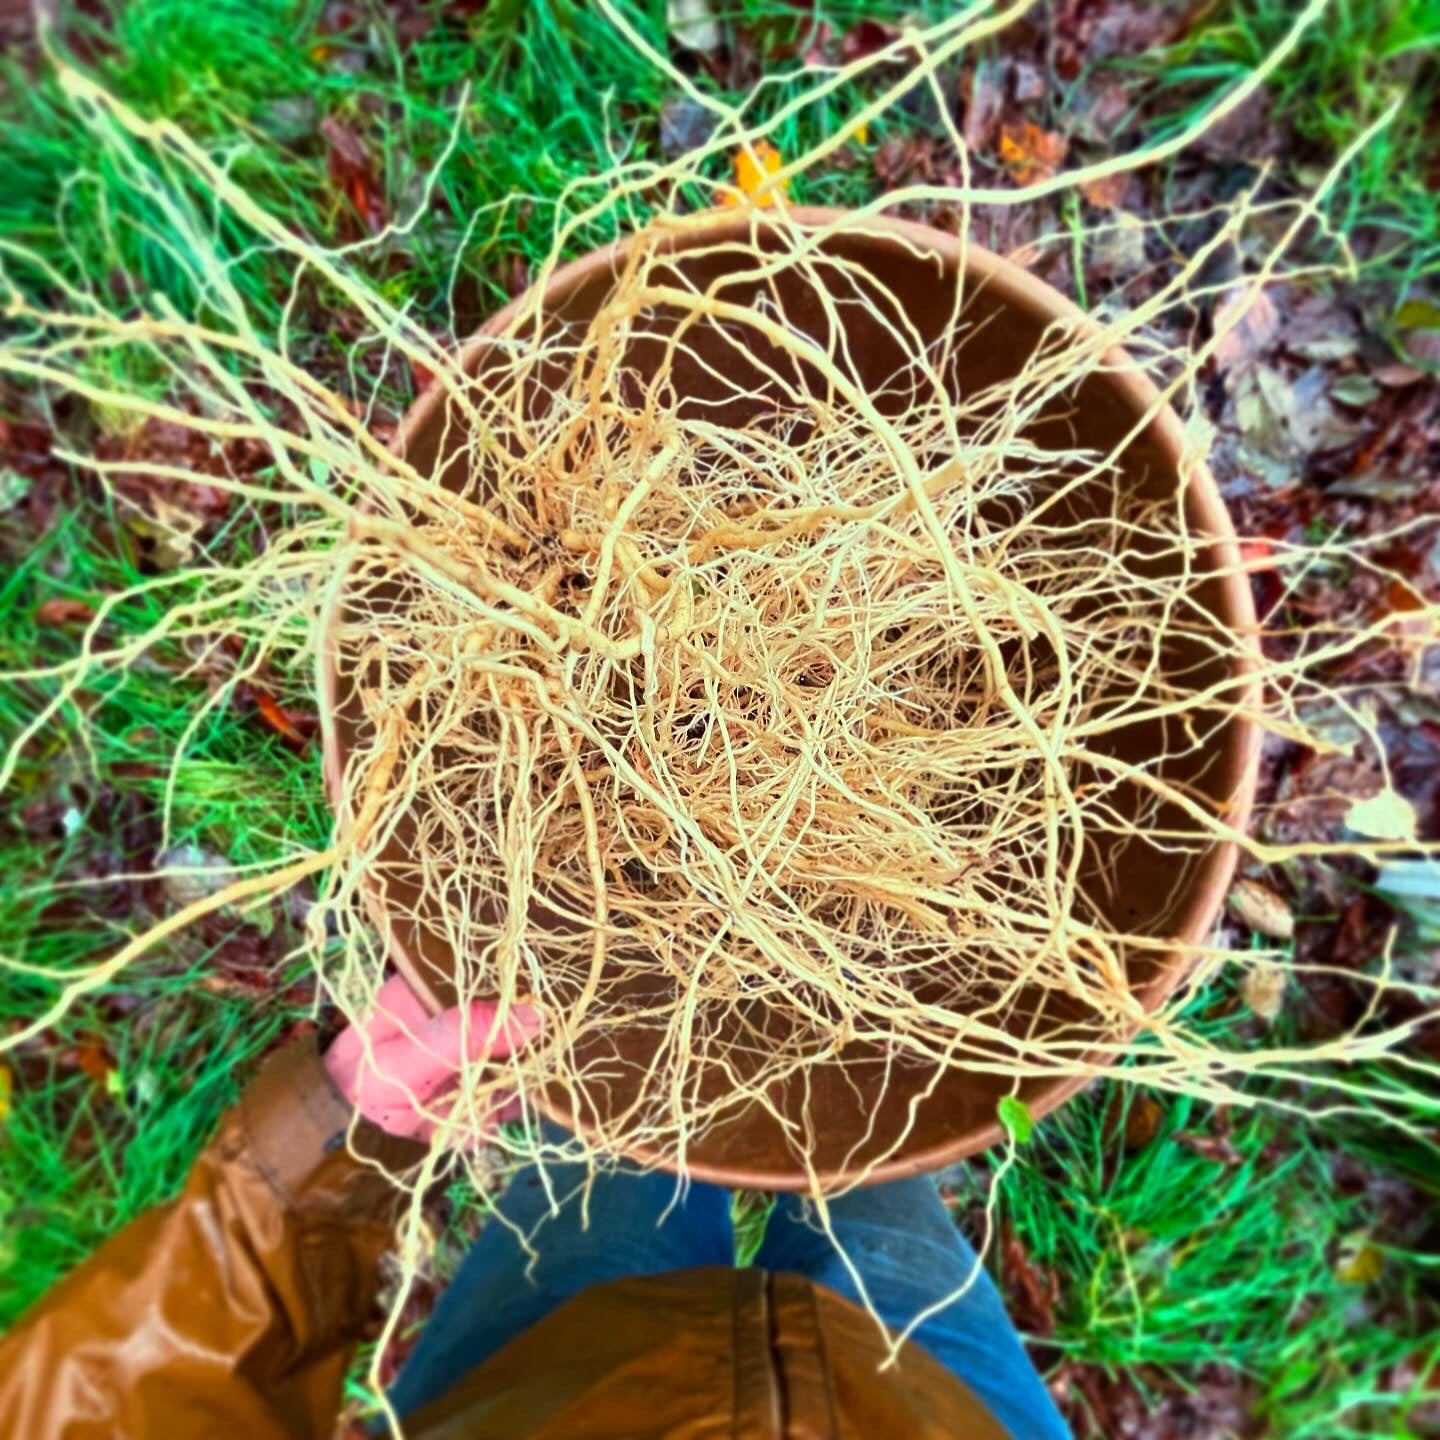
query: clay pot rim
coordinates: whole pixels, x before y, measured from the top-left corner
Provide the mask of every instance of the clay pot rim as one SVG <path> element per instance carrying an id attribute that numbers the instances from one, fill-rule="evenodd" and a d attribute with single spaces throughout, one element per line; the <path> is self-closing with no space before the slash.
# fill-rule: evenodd
<path id="1" fill-rule="evenodd" d="M 997 292 L 1003 300 L 1050 322 L 1064 319 L 1093 335 L 1099 328 L 1074 302 L 1018 265 L 976 244 L 918 222 L 867 214 L 852 237 L 873 233 L 880 244 L 890 235 L 937 255 L 950 272 L 963 263 L 972 284 Z M 1195 461 L 1190 473 L 1189 498 L 1196 527 L 1210 538 L 1219 563 L 1220 613 L 1238 637 L 1246 638 L 1254 658 L 1241 664 L 1253 674 L 1258 666 L 1258 619 L 1231 518 L 1208 466 Z M 1137 993 L 1146 1012 L 1153 1012 L 1181 986 L 1192 966 L 1183 952 L 1205 940 L 1222 907 L 1238 861 L 1236 844 L 1222 841 L 1204 858 L 1174 930 L 1176 950 L 1166 957 L 1158 974 Z M 343 571 L 332 587 L 321 621 L 318 687 L 324 749 L 324 782 L 332 808 L 340 795 L 342 764 L 336 745 L 337 679 L 333 641 L 343 589 Z M 725 1187 L 769 1191 L 839 1190 L 859 1182 L 863 1167 L 807 1175 L 797 1170 L 762 1170 L 697 1162 L 684 1165 L 685 1176 Z M 865 1172 L 863 1184 L 879 1183 L 934 1171 L 995 1146 L 1006 1138 L 998 1117 L 942 1143 L 885 1160 Z M 1255 799 L 1262 732 L 1257 722 L 1237 716 L 1227 750 L 1241 769 L 1227 818 L 1236 833 L 1246 830 Z M 555 269 L 544 289 L 548 307 L 562 301 L 600 271 L 611 271 L 632 239 L 626 237 Z M 1124 349 L 1117 346 L 1106 354 L 1107 381 L 1139 416 L 1157 400 L 1160 392 Z M 749 238 L 757 221 L 750 213 L 714 211 L 710 223 L 675 230 L 675 252 L 708 243 Z M 367 894 L 367 903 L 395 964 L 430 1011 L 440 1011 L 441 1003 L 393 932 L 380 907 Z M 455 354 L 459 369 L 470 374 L 491 340 L 515 318 L 530 295 L 529 290 L 492 316 Z M 1093 1072 L 1055 1081 L 1026 1103 L 1034 1119 L 1048 1115 L 1112 1067 L 1096 1055 Z M 390 448 L 402 454 L 444 403 L 445 391 L 433 382 L 404 415 Z M 1187 446 L 1182 421 L 1167 402 L 1150 422 L 1149 433 L 1177 465 Z M 842 220 L 848 212 L 834 208 L 790 207 L 786 217 L 801 227 L 822 228 Z M 583 1135 L 587 1127 L 542 1099 L 539 1107 L 552 1121 Z M 677 1170 L 649 1146 L 636 1146 L 626 1154 L 641 1164 Z"/>

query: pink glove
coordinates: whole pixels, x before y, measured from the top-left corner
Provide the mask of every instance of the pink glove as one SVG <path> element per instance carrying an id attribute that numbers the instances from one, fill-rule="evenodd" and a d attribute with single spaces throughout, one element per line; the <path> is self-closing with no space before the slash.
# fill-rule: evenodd
<path id="1" fill-rule="evenodd" d="M 438 1126 L 420 1110 L 455 1083 L 459 1073 L 463 1044 L 471 1061 L 505 1058 L 539 1034 L 540 1016 L 532 1005 L 512 1005 L 502 1029 L 496 1030 L 497 1001 L 479 1001 L 470 1003 L 468 1030 L 462 1034 L 462 1010 L 456 1006 L 431 1017 L 403 977 L 395 976 L 380 989 L 375 1007 L 362 1028 L 370 1042 L 371 1056 L 367 1057 L 361 1028 L 351 1025 L 338 1036 L 323 1058 L 332 1081 L 366 1118 L 393 1135 L 429 1141 Z M 490 1119 L 497 1124 L 508 1107 L 502 1106 Z"/>

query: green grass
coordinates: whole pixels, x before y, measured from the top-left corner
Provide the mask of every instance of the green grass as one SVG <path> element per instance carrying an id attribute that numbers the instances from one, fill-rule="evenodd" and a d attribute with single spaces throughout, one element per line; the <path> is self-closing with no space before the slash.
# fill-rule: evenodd
<path id="1" fill-rule="evenodd" d="M 176 975 L 166 987 L 151 979 L 138 991 L 140 1005 L 121 1026 L 107 1020 L 100 1006 L 83 1006 L 58 1029 L 56 1055 L 69 1043 L 103 1034 L 117 1064 L 108 1085 L 52 1057 L 47 1069 L 19 1081 L 0 1152 L 0 1328 L 6 1327 L 113 1231 L 177 1190 L 221 1112 L 237 1097 L 240 1078 L 280 1027 L 276 1011 L 258 1013 L 248 1002 L 197 995 L 192 984 L 204 971 L 198 965 L 188 976 Z M 0 1000 L 8 1014 L 23 997 L 11 993 Z"/>
<path id="2" fill-rule="evenodd" d="M 110 37 L 93 69 L 99 79 L 143 114 L 170 118 L 207 146 L 271 213 L 317 239 L 360 238 L 358 216 L 328 175 L 322 120 L 346 126 L 365 147 L 389 218 L 408 219 L 425 201 L 425 180 L 436 185 L 415 230 L 361 256 L 361 267 L 388 299 L 443 327 L 452 304 L 462 329 L 509 296 L 517 258 L 530 266 L 549 252 L 556 203 L 566 188 L 604 171 L 619 159 L 656 159 L 662 152 L 660 115 L 672 88 L 601 15 L 580 0 L 501 0 L 466 20 L 445 19 L 404 50 L 378 12 L 339 32 L 321 30 L 322 7 L 265 1 L 196 6 L 185 0 L 136 0 L 105 21 L 78 21 L 65 35 L 72 51 Z M 190 311 L 199 301 L 189 269 L 174 262 L 175 234 L 155 201 L 177 189 L 204 206 L 193 182 L 147 157 L 143 186 L 132 182 L 56 91 L 13 59 L 0 63 L 0 137 L 17 180 L 0 195 L 0 237 L 40 248 L 66 275 L 165 296 Z M 275 325 L 290 280 L 290 263 L 258 248 L 242 227 L 222 219 L 216 226 L 216 244 L 261 329 Z M 800 183 L 797 199 L 845 204 L 874 193 L 875 180 L 864 164 Z M 809 30 L 784 4 L 747 0 L 729 13 L 779 45 Z M 848 105 L 843 92 L 790 121 L 776 139 L 790 153 L 830 132 Z M 897 19 L 946 7 L 883 4 L 831 6 L 837 26 L 862 13 Z M 652 46 L 665 51 L 664 4 L 627 6 L 634 23 Z M 321 294 L 299 311 L 318 345 L 330 338 Z M 574 237 L 576 253 L 613 238 L 613 217 Z M 773 113 L 795 92 L 794 84 L 768 86 L 759 113 Z"/>
<path id="3" fill-rule="evenodd" d="M 1440 1338 L 1426 1293 L 1435 1262 L 1378 1233 L 1382 1215 L 1374 1195 L 1345 1193 L 1337 1184 L 1335 1137 L 1263 1109 L 1229 1114 L 1224 1129 L 1236 1157 L 1233 1163 L 1207 1158 L 1175 1138 L 1179 1134 L 1215 1135 L 1219 1119 L 1208 1105 L 1161 1096 L 1164 1118 L 1154 1138 L 1136 1152 L 1126 1150 L 1122 1127 L 1131 1092 L 1113 1082 L 1078 1099 L 1043 1126 L 1001 1183 L 1001 1214 L 1012 1222 L 1034 1266 L 1061 1277 L 1052 1347 L 1066 1357 L 1109 1373 L 1125 1370 L 1183 1380 L 1214 1364 L 1253 1384 L 1266 1433 L 1292 1440 L 1411 1434 L 1404 1417 L 1425 1397 L 1388 1385 L 1395 1367 L 1410 1361 L 1422 1378 L 1440 1361 Z"/>
<path id="4" fill-rule="evenodd" d="M 343 33 L 322 32 L 323 5 L 257 0 L 128 0 L 103 21 L 75 21 L 67 38 L 107 85 L 148 115 L 171 117 L 221 158 L 268 210 L 320 241 L 355 237 L 360 223 L 328 175 L 323 120 L 342 123 L 364 144 L 390 216 L 409 217 L 446 146 L 454 147 L 415 230 L 359 257 L 372 283 L 441 334 L 471 329 L 548 250 L 556 200 L 622 155 L 655 158 L 670 88 L 582 0 L 500 0 L 404 44 L 377 8 Z M 1381 1386 L 1394 1364 L 1421 1351 L 1440 1361 L 1423 1291 L 1434 1264 L 1384 1232 L 1374 1196 L 1342 1194 L 1332 1182 L 1333 1158 L 1344 1150 L 1440 1194 L 1434 1152 L 1363 1122 L 1311 1128 L 1261 1112 L 1222 1119 L 1203 1107 L 1171 1104 L 1160 1136 L 1133 1154 L 1107 1129 L 1105 1092 L 1085 1096 L 1039 1128 L 1003 1185 L 1003 1207 L 1035 1263 L 1062 1274 L 1054 1352 L 1102 1369 L 1190 1378 L 1218 1358 L 1252 1380 L 1273 1436 L 1407 1435 L 1403 1400 Z M 255 995 L 205 989 L 224 928 L 178 941 L 81 1005 L 16 1062 L 11 1112 L 0 1124 L 0 1328 L 119 1225 L 173 1191 L 255 1059 L 305 1008 L 288 969 Z M 0 824 L 0 951 L 60 969 L 105 953 L 165 900 L 152 886 L 55 891 L 56 884 L 154 864 L 156 810 L 173 750 L 208 691 L 206 678 L 181 679 L 185 656 L 165 653 L 96 684 L 25 756 Z M 151 158 L 136 185 L 66 106 L 52 80 L 13 57 L 0 62 L 0 144 L 9 162 L 0 197 L 0 240 L 32 245 L 71 280 L 203 306 L 166 201 L 207 213 L 207 196 Z M 1274 103 L 1318 157 L 1335 153 L 1376 111 L 1400 77 L 1413 89 L 1405 112 L 1338 195 L 1337 220 L 1378 227 L 1407 247 L 1388 263 L 1404 282 L 1440 257 L 1435 186 L 1425 184 L 1424 109 L 1434 103 L 1434 66 L 1414 46 L 1435 28 L 1436 0 L 1338 4 L 1273 86 Z M 194 735 L 178 776 L 171 839 L 246 864 L 323 840 L 327 824 L 316 755 L 296 756 L 226 694 Z M 73 654 L 74 632 L 36 623 L 37 606 L 55 597 L 91 602 L 129 586 L 151 569 L 114 505 L 77 477 L 53 527 L 37 538 L 17 518 L 13 477 L 0 476 L 0 670 Z M 1165 59 L 1158 95 L 1176 124 L 1198 93 L 1253 66 L 1293 10 L 1285 0 L 1233 0 Z M 261 332 L 274 332 L 291 283 L 290 267 L 221 217 L 214 236 Z M 871 151 L 889 135 L 935 127 L 917 105 L 838 164 L 796 186 L 796 199 L 843 206 L 875 193 Z M 342 376 L 353 338 L 309 283 L 294 316 L 294 354 L 330 379 Z M 784 0 L 741 0 L 714 8 L 765 44 L 795 44 L 812 32 L 804 13 Z M 849 0 L 819 7 L 837 34 L 857 20 L 949 13 L 948 4 Z M 830 132 L 855 97 L 840 97 L 797 116 L 777 141 L 788 155 Z M 1342 1244 L 1373 1231 L 1384 1258 L 1380 1276 L 1363 1286 L 1339 1278 Z M 0 1025 L 34 1016 L 53 987 L 8 975 L 0 979 Z M 260 519 L 243 508 L 208 540 L 215 554 L 232 560 L 260 541 Z M 48 691 L 39 681 L 0 694 L 0 738 L 10 735 Z M 1227 1123 L 1239 1162 L 1220 1167 L 1174 1139 L 1177 1130 L 1214 1135 Z M 664 0 L 629 7 L 640 31 L 664 48 Z M 452 1195 L 444 1247 L 477 1221 L 476 1199 Z M 129 610 L 113 634 L 135 634 L 162 613 L 159 597 Z M 743 1204 L 743 1249 L 752 1254 L 763 1232 L 763 1203 Z M 395 414 L 413 393 L 407 377 L 391 378 L 382 401 Z M 100 1078 L 72 1062 L 74 1049 L 105 1046 Z M 130 384 L 154 384 L 133 352 L 114 361 Z M 269 952 L 282 956 L 294 934 L 277 911 Z M 0 418 L 20 418 L 24 397 L 0 396 Z M 776 84 L 764 93 L 771 112 L 794 90 Z M 258 944 L 255 928 L 234 917 L 231 935 Z M 575 239 L 576 249 L 610 238 L 600 227 Z M 69 429 L 104 420 L 68 414 Z"/>
<path id="5" fill-rule="evenodd" d="M 390 217 L 408 218 L 446 146 L 453 147 L 420 225 L 359 260 L 374 285 L 439 329 L 472 325 L 515 284 L 510 257 L 531 263 L 547 252 L 555 202 L 568 185 L 607 167 L 618 153 L 658 154 L 660 107 L 669 89 L 586 4 L 499 2 L 467 21 L 448 19 L 404 49 L 378 10 L 338 33 L 321 31 L 322 5 L 136 0 L 95 19 L 71 17 L 62 44 L 143 115 L 169 117 L 198 139 L 275 215 L 322 241 L 355 237 L 359 221 L 329 176 L 322 120 L 346 125 L 365 145 Z M 185 937 L 90 998 L 15 1060 L 11 1110 L 0 1129 L 0 1326 L 6 1325 L 79 1258 L 145 1206 L 172 1192 L 253 1060 L 297 1012 L 284 997 L 214 995 L 194 983 L 207 972 L 204 946 Z M 154 865 L 159 841 L 155 820 L 175 748 L 207 693 L 205 679 L 181 679 L 187 657 L 161 649 L 150 663 L 99 679 L 26 750 L 0 831 L 0 948 L 25 963 L 65 971 L 111 949 L 165 899 L 144 888 L 55 888 Z M 176 216 L 214 213 L 193 180 L 134 147 L 129 170 L 72 110 L 42 66 L 12 55 L 0 62 L 0 138 L 14 179 L 0 190 L 0 240 L 31 247 L 71 283 L 166 298 L 183 311 L 203 306 Z M 193 735 L 175 782 L 169 839 L 243 865 L 322 841 L 327 823 L 316 755 L 298 758 L 224 696 Z M 75 632 L 36 622 L 44 601 L 99 602 L 153 571 L 115 505 L 77 477 L 53 527 L 36 540 L 15 510 L 27 482 L 9 473 L 0 514 L 0 670 L 31 668 L 73 654 Z M 261 333 L 274 333 L 291 281 L 290 267 L 223 215 L 209 229 Z M 332 379 L 343 368 L 349 343 L 311 286 L 292 320 L 296 352 Z M 29 1020 L 56 991 L 52 981 L 0 977 L 0 1018 Z M 36 681 L 0 694 L 0 737 L 9 740 L 55 685 Z M 259 519 L 242 508 L 208 546 L 230 562 L 259 542 Z M 108 632 L 115 643 L 160 619 L 172 593 L 129 605 Z M 155 388 L 143 354 L 118 350 L 113 371 L 133 386 Z M 663 49 L 664 4 L 633 9 L 634 22 Z M 64 1058 L 79 1049 L 105 1053 L 99 1079 Z M 795 29 L 783 6 L 749 6 L 752 15 Z M 816 198 L 843 201 L 857 182 L 820 186 Z M 21 397 L 0 395 L 0 418 L 22 419 Z M 411 397 L 404 384 L 383 397 L 393 414 Z M 810 140 L 834 120 L 824 110 L 810 119 Z M 577 249 L 611 238 L 601 230 L 576 237 Z"/>
<path id="6" fill-rule="evenodd" d="M 1294 57 L 1274 74 L 1267 88 L 1273 120 L 1289 124 L 1301 144 L 1282 155 L 1279 174 L 1288 182 L 1303 185 L 1363 132 L 1398 96 L 1403 101 L 1395 120 L 1367 148 L 1340 183 L 1330 209 L 1332 222 L 1345 234 L 1368 229 L 1379 242 L 1367 268 L 1394 283 L 1401 299 L 1409 282 L 1440 270 L 1440 172 L 1436 168 L 1435 134 L 1440 123 L 1440 0 L 1333 0 L 1325 14 L 1305 35 Z M 1216 85 L 1234 82 L 1266 57 L 1293 22 L 1298 7 L 1293 0 L 1234 0 L 1216 8 L 1192 34 L 1146 65 L 1164 95 L 1176 97 L 1176 110 L 1162 121 L 1161 130 L 1179 129 L 1195 112 L 1180 97 L 1212 94 Z"/>
<path id="7" fill-rule="evenodd" d="M 283 992 L 299 976 L 287 965 L 253 993 L 204 989 L 224 926 L 184 938 L 87 998 L 36 1043 L 7 1059 L 14 1081 L 10 1113 L 0 1126 L 0 1328 L 8 1323 L 115 1228 L 174 1191 L 255 1058 L 301 1010 Z M 179 678 L 185 657 L 161 649 L 150 664 L 128 668 L 93 685 L 24 753 L 0 823 L 0 948 L 8 957 L 62 971 L 90 961 L 144 925 L 144 911 L 166 901 L 155 886 L 95 883 L 98 877 L 152 868 L 159 844 L 157 816 L 171 759 L 206 691 L 204 682 Z M 239 864 L 274 858 L 291 846 L 321 842 L 327 829 L 316 759 L 292 757 L 256 720 L 236 707 L 221 705 L 194 734 L 174 792 L 172 845 L 191 845 Z M 68 510 L 39 542 L 16 534 L 14 516 L 0 516 L 0 549 L 10 561 L 0 593 L 0 670 L 39 666 L 71 653 L 71 634 L 37 622 L 36 611 L 48 599 L 95 601 L 142 578 L 111 506 L 97 499 Z M 0 972 L 0 1018 L 28 1021 L 54 996 L 53 984 Z M 37 680 L 0 691 L 0 736 L 7 741 L 55 685 Z M 281 955 L 297 938 L 283 914 L 233 918 L 232 934 L 260 943 L 251 918 L 275 928 L 270 949 Z M 161 601 L 129 608 L 109 631 L 112 641 L 142 630 L 160 616 Z M 89 1071 L 72 1061 L 76 1048 L 94 1053 Z"/>

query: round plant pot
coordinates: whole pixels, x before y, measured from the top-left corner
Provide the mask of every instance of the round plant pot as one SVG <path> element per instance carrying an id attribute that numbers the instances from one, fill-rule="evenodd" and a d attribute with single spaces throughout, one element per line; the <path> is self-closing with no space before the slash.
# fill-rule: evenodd
<path id="1" fill-rule="evenodd" d="M 882 1055 L 846 1050 L 843 1063 L 812 1066 L 807 1087 L 770 1092 L 783 1114 L 809 1107 L 808 1173 L 780 1125 L 759 1106 L 737 1110 L 690 1143 L 684 1159 L 688 1175 L 737 1188 L 799 1189 L 847 1184 L 891 1150 L 864 1178 L 871 1183 L 936 1169 L 985 1149 L 1003 1138 L 996 1104 L 1013 1089 L 1011 1079 L 954 1065 L 939 1071 L 886 1071 Z M 915 223 L 868 218 L 862 229 L 844 227 L 824 243 L 888 287 L 927 340 L 948 323 L 957 267 L 965 266 L 966 318 L 980 339 L 958 347 L 954 382 L 966 392 L 1016 373 L 1056 321 L 1083 328 L 1091 324 L 1069 300 L 1016 265 L 950 235 Z M 1233 846 L 1222 842 L 1184 858 L 1136 836 L 1104 858 L 1111 894 L 1089 896 L 1122 932 L 1174 943 L 1130 955 L 1126 979 L 1147 1012 L 1159 1006 L 1185 977 L 1192 947 L 1206 939 L 1220 911 L 1236 860 Z M 1247 823 L 1255 785 L 1259 729 L 1238 714 L 1247 660 L 1227 661 L 1189 637 L 1179 636 L 1166 649 L 1167 678 L 1199 692 L 1237 675 L 1227 711 L 1202 712 L 1214 740 L 1205 753 L 1162 762 L 1162 773 L 1239 830 Z M 1038 445 L 1110 452 L 1158 400 L 1155 387 L 1122 352 L 1115 352 L 1026 433 Z M 1217 626 L 1235 637 L 1254 636 L 1257 620 L 1228 515 L 1209 472 L 1191 463 L 1183 498 L 1190 530 L 1210 541 L 1196 568 L 1206 577 L 1192 593 Z M 426 1003 L 438 1009 L 454 1001 L 455 957 L 436 933 L 372 898 L 372 912 L 387 938 L 395 964 Z M 1186 442 L 1180 420 L 1167 405 L 1124 445 L 1119 465 L 1134 493 L 1147 500 L 1176 496 Z M 332 800 L 362 727 L 335 632 L 346 603 L 342 584 L 327 622 L 320 695 L 327 715 L 325 769 Z M 558 269 L 545 290 L 545 322 L 583 327 L 609 293 L 626 241 Z M 443 390 L 431 386 L 405 417 L 394 445 L 417 470 L 442 477 L 457 451 L 456 421 Z M 699 288 L 744 261 L 742 250 L 692 255 L 696 247 L 766 238 L 748 215 L 716 214 L 712 224 L 678 231 L 670 245 L 674 266 Z M 1142 763 L 1177 747 L 1165 720 L 1149 720 L 1115 731 L 1106 742 L 1117 755 Z M 1089 1081 L 1083 1073 L 1024 1080 L 1017 1093 L 1035 1117 L 1050 1112 Z M 879 333 L 849 336 L 859 377 L 878 393 L 895 358 Z M 482 383 L 492 340 L 515 315 L 519 301 L 492 319 L 460 353 L 461 367 Z M 1038 996 L 1024 1024 L 1083 1027 L 1085 1020 L 1062 995 Z M 715 416 L 720 393 L 701 367 L 676 368 L 674 384 Z M 623 1073 L 612 1077 L 604 1102 L 623 1107 L 642 1075 L 649 1041 L 637 1036 L 631 1089 Z M 709 358 L 743 383 L 746 362 L 731 345 Z M 575 1129 L 564 1095 L 554 1092 L 541 1102 L 553 1120 Z M 803 226 L 827 225 L 836 212 L 795 209 L 790 216 Z M 716 1072 L 701 1081 L 701 1097 L 721 1095 L 729 1082 Z M 1159 829 L 1190 823 L 1164 806 L 1152 819 Z M 1103 484 L 1087 504 L 1107 504 L 1114 487 Z M 804 311 L 804 296 L 789 295 L 786 313 Z M 672 1158 L 639 1151 L 634 1158 L 668 1164 Z M 757 293 L 746 279 L 730 297 Z"/>

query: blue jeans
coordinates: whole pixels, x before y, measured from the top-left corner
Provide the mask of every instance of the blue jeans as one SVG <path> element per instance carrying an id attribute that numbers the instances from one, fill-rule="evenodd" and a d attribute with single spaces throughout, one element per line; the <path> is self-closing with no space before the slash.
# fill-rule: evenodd
<path id="1" fill-rule="evenodd" d="M 401 1418 L 446 1392 L 462 1376 L 579 1291 L 612 1279 L 735 1262 L 730 1191 L 696 1182 L 678 1195 L 673 1175 L 624 1173 L 597 1178 L 590 1194 L 588 1228 L 582 1228 L 581 1206 L 573 1201 L 548 1220 L 549 1198 L 537 1171 L 520 1172 L 499 1201 L 504 1217 L 532 1238 L 538 1257 L 527 1279 L 528 1257 L 509 1228 L 488 1223 L 445 1293 L 389 1395 Z M 961 1287 L 976 1261 L 928 1177 L 855 1190 L 830 1204 L 832 1229 L 864 1281 L 871 1303 L 891 1330 L 900 1331 L 925 1308 Z M 982 1270 L 967 1293 L 918 1327 L 911 1338 L 962 1380 L 1019 1440 L 1068 1440 L 1069 1432 L 1032 1364 L 990 1278 Z M 831 1239 L 805 1223 L 797 1196 L 779 1198 L 754 1264 L 762 1269 L 800 1273 L 852 1300 L 861 1298 Z M 557 1197 L 580 1182 L 579 1167 L 550 1166 Z"/>

